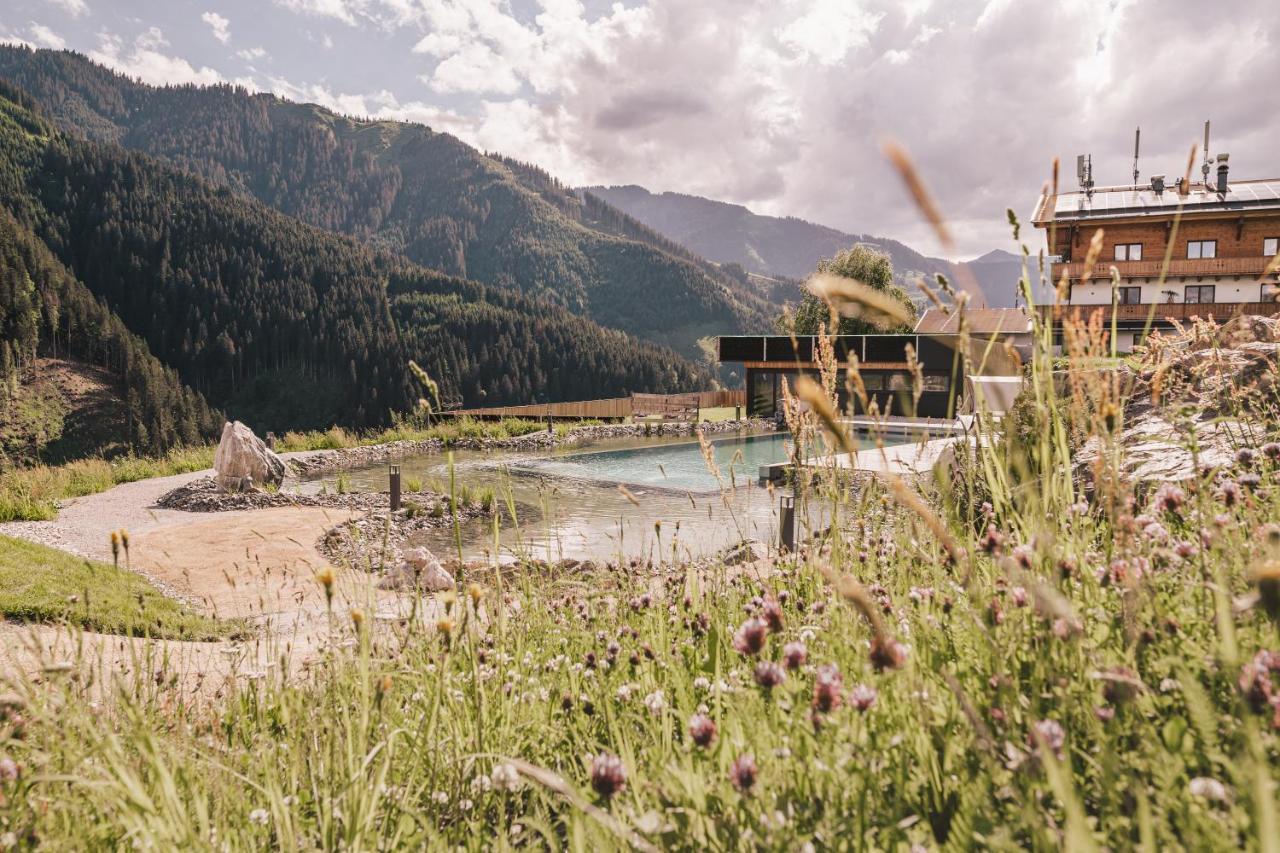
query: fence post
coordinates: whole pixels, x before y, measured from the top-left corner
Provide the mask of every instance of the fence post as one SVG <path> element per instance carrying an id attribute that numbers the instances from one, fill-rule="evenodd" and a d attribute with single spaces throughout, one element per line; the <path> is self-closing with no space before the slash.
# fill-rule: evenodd
<path id="1" fill-rule="evenodd" d="M 401 473 L 400 466 L 394 464 L 389 467 L 390 510 L 393 512 L 398 511 L 401 505 Z"/>
<path id="2" fill-rule="evenodd" d="M 779 531 L 781 548 L 787 552 L 795 552 L 795 497 L 791 495 L 782 495 L 780 499 L 779 518 Z"/>

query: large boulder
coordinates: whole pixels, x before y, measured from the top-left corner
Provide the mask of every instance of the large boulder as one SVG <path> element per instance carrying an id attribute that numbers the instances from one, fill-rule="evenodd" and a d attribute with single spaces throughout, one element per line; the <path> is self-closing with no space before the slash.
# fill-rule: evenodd
<path id="1" fill-rule="evenodd" d="M 287 470 L 284 461 L 272 451 L 243 423 L 237 421 L 225 423 L 214 461 L 215 478 L 219 485 L 229 491 L 242 491 L 270 484 L 279 487 Z"/>
<path id="2" fill-rule="evenodd" d="M 1140 373 L 1119 367 L 1118 386 L 1131 389 L 1124 402 L 1123 429 L 1119 437 L 1121 473 L 1135 485 L 1188 480 L 1208 470 L 1231 465 L 1243 438 L 1247 441 L 1274 429 L 1274 402 L 1280 394 L 1280 318 L 1242 315 L 1220 326 L 1196 324 L 1178 335 L 1156 340 Z M 1092 489 L 1096 468 L 1108 459 L 1107 445 L 1096 436 L 1087 440 L 1075 456 L 1076 469 L 1087 491 Z M 1196 456 L 1190 452 L 1193 436 Z"/>
<path id="3" fill-rule="evenodd" d="M 386 590 L 407 591 L 415 588 L 430 592 L 451 590 L 455 584 L 453 576 L 441 565 L 440 561 L 425 548 L 414 548 L 406 551 L 402 556 L 402 560 L 379 581 L 378 588 Z"/>

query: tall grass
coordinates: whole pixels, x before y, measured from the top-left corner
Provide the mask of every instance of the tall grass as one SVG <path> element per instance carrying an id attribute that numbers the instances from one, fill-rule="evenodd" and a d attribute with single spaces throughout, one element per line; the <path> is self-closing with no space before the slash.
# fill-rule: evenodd
<path id="1" fill-rule="evenodd" d="M 388 443 L 396 441 L 420 441 L 439 440 L 446 446 L 464 439 L 506 439 L 546 430 L 546 421 L 510 417 L 497 420 L 487 420 L 464 416 L 441 420 L 429 427 L 422 424 L 416 419 L 398 419 L 392 427 L 366 433 L 353 433 L 336 426 L 325 431 L 287 432 L 276 446 L 280 452 L 332 449 Z M 552 424 L 555 432 L 562 437 L 575 429 L 600 423 L 595 420 L 561 421 Z"/>
<path id="2" fill-rule="evenodd" d="M 12 469 L 0 474 L 0 521 L 53 519 L 57 515 L 56 501 L 97 493 L 122 483 L 201 470 L 212 466 L 213 448 L 209 447 L 176 448 L 161 457 L 144 457 L 126 456 L 109 461 L 99 458 L 80 460 L 56 466 L 39 465 L 26 468 Z"/>
<path id="3" fill-rule="evenodd" d="M 1108 370 L 1055 371 L 1052 331 L 1038 320 L 1024 397 L 1007 423 L 979 417 L 980 441 L 957 449 L 956 465 L 936 480 L 850 480 L 833 464 L 798 479 L 797 499 L 831 520 L 799 554 L 774 554 L 769 565 L 673 564 L 648 572 L 561 573 L 536 566 L 470 574 L 467 590 L 410 598 L 408 618 L 368 621 L 377 602 L 356 596 L 331 598 L 328 643 L 306 669 L 283 662 L 263 678 L 233 679 L 206 705 L 192 704 L 184 678 L 157 679 L 146 669 L 120 681 L 110 714 L 95 711 L 86 681 L 54 677 L 16 684 L 24 736 L 3 742 L 1 821 L 14 835 L 59 847 L 366 849 L 534 846 L 561 849 L 1276 849 L 1280 762 L 1280 415 L 1272 401 L 1225 394 L 1222 418 L 1249 417 L 1235 461 L 1182 482 L 1141 488 L 1125 476 L 1124 405 L 1141 376 Z M 824 335 L 818 338 L 822 375 L 787 398 L 786 415 L 798 444 L 849 446 L 835 406 L 839 383 L 862 394 L 856 364 L 841 376 Z M 1105 328 L 1068 323 L 1063 344 L 1074 358 L 1102 359 L 1110 346 Z M 1087 477 L 1074 463 L 1085 445 L 1100 447 Z M 959 359 L 979 358 L 985 347 L 961 341 Z M 1195 431 L 1182 430 L 1182 441 L 1195 452 Z M 1176 399 L 1166 411 L 1182 424 Z"/>

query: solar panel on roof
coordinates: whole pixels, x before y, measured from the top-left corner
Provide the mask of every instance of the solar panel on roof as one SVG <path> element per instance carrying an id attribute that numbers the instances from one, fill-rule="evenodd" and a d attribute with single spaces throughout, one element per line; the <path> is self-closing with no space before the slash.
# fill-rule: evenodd
<path id="1" fill-rule="evenodd" d="M 1115 188 L 1097 190 L 1090 196 L 1080 192 L 1060 194 L 1055 201 L 1055 213 L 1082 215 L 1100 215 L 1130 211 L 1137 213 L 1176 209 L 1180 204 L 1184 209 L 1203 208 L 1233 209 L 1243 206 L 1271 206 L 1280 200 L 1280 179 L 1232 183 L 1230 192 L 1224 197 L 1200 188 L 1193 189 L 1187 196 L 1180 196 L 1172 187 L 1159 195 L 1149 189 Z"/>

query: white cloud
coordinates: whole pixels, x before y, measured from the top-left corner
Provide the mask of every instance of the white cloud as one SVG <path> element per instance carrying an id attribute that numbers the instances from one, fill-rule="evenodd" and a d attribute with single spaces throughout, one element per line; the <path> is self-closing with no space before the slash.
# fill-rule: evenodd
<path id="1" fill-rule="evenodd" d="M 363 17 L 368 5 L 364 0 L 273 0 L 276 4 L 293 12 L 321 17 L 333 18 L 351 26 L 356 25 L 358 17 Z"/>
<path id="2" fill-rule="evenodd" d="M 267 51 L 261 46 L 244 49 L 237 51 L 237 56 L 248 62 L 252 62 L 261 59 L 267 55 Z"/>
<path id="3" fill-rule="evenodd" d="M 38 46 L 26 39 L 14 33 L 5 33 L 0 35 L 0 44 L 21 47 L 25 47 L 34 49 Z"/>
<path id="4" fill-rule="evenodd" d="M 512 65 L 507 62 L 488 45 L 480 43 L 471 43 L 449 55 L 438 64 L 431 75 L 424 75 L 424 81 L 438 92 L 465 92 L 489 94 L 513 94 L 520 89 L 521 83 Z"/>
<path id="5" fill-rule="evenodd" d="M 1268 13 L 1275 0 L 1241 0 L 1232 15 L 1202 17 L 1196 0 L 1066 0 L 1056 3 L 997 0 L 581 0 L 275 0 L 261 13 L 263 33 L 293 12 L 298 45 L 271 43 L 271 72 L 305 84 L 269 78 L 241 64 L 234 82 L 358 115 L 425 122 L 476 145 L 537 163 L 571 183 L 636 183 L 747 204 L 761 212 L 800 216 L 848 231 L 897 237 L 928 253 L 940 250 L 878 150 L 881 137 L 894 136 L 908 146 L 951 221 L 965 255 L 1006 244 L 1005 206 L 1026 213 L 1053 159 L 1091 150 L 1100 182 L 1126 180 L 1132 125 L 1143 124 L 1143 171 L 1179 172 L 1203 118 L 1211 118 L 1241 177 L 1267 173 L 1273 164 L 1280 90 L 1258 81 L 1280 79 L 1280 21 Z M 219 72 L 184 61 L 158 29 L 138 36 L 102 37 L 94 57 L 153 82 L 214 82 Z M 245 48 L 230 62 L 257 62 L 261 48 Z M 1218 92 L 1212 115 L 1200 116 L 1205 91 Z M 9 32 L 8 41 L 35 42 L 26 27 Z M 54 19 L 53 26 L 75 46 L 73 33 Z M 32 10 L 16 20 L 50 19 Z M 336 38 L 344 50 L 325 53 Z M 237 16 L 237 40 L 247 32 Z"/>
<path id="6" fill-rule="evenodd" d="M 152 85 L 174 85 L 190 83 L 209 84 L 220 82 L 222 77 L 216 70 L 203 66 L 197 69 L 184 59 L 163 53 L 161 49 L 168 46 L 168 42 L 159 27 L 152 27 L 136 37 L 132 45 L 126 49 L 121 37 L 106 31 L 99 33 L 99 48 L 88 52 L 88 58 Z"/>
<path id="7" fill-rule="evenodd" d="M 157 50 L 169 46 L 169 42 L 160 28 L 156 26 L 152 26 L 137 36 L 135 43 L 139 48 L 146 50 Z"/>
<path id="8" fill-rule="evenodd" d="M 45 25 L 33 22 L 29 26 L 29 32 L 32 40 L 37 46 L 58 50 L 65 49 L 66 41 L 62 37 Z"/>
<path id="9" fill-rule="evenodd" d="M 88 13 L 89 9 L 85 0 L 45 0 L 51 5 L 60 8 L 65 12 L 73 17 L 80 17 Z"/>
<path id="10" fill-rule="evenodd" d="M 885 13 L 867 11 L 845 0 L 812 0 L 807 11 L 783 27 L 778 34 L 780 41 L 802 60 L 815 60 L 823 65 L 830 66 L 840 63 L 852 49 L 865 47 Z"/>
<path id="11" fill-rule="evenodd" d="M 228 44 L 230 40 L 229 19 L 215 12 L 206 12 L 201 15 L 201 20 L 210 27 L 213 35 L 221 44 Z"/>

